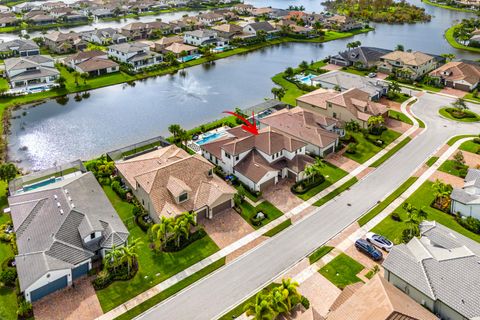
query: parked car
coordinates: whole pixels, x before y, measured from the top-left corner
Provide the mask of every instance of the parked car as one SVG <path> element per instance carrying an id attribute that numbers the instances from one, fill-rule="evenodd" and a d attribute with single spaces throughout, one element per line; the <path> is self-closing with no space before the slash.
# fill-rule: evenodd
<path id="1" fill-rule="evenodd" d="M 393 243 L 389 240 L 383 236 L 370 232 L 366 234 L 366 240 L 370 243 L 386 251 L 390 251 L 393 247 Z"/>
<path id="2" fill-rule="evenodd" d="M 383 258 L 383 254 L 371 244 L 367 241 L 363 239 L 358 239 L 355 243 L 355 247 L 360 251 L 367 255 L 375 261 L 379 261 Z"/>
<path id="3" fill-rule="evenodd" d="M 374 78 L 378 75 L 376 73 L 372 72 L 368 74 L 368 77 L 370 78 Z"/>

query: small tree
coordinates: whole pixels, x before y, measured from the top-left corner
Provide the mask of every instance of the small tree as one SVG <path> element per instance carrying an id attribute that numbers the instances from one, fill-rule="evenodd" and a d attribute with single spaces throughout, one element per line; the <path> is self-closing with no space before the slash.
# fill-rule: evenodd
<path id="1" fill-rule="evenodd" d="M 452 107 L 453 107 L 459 111 L 459 112 L 464 113 L 466 109 L 467 110 L 468 110 L 468 106 L 466 104 L 465 100 L 461 98 L 458 98 L 453 104 L 452 102 Z"/>
<path id="2" fill-rule="evenodd" d="M 5 163 L 0 165 L 0 179 L 7 182 L 7 183 L 14 179 L 18 173 L 18 170 L 16 166 L 12 163 Z"/>
<path id="3" fill-rule="evenodd" d="M 305 70 L 309 67 L 309 65 L 307 61 L 303 60 L 299 65 L 299 68 L 304 71 Z"/>
<path id="4" fill-rule="evenodd" d="M 463 166 L 465 165 L 465 161 L 464 156 L 462 152 L 462 151 L 459 150 L 454 156 L 454 160 L 457 164 L 459 166 Z"/>
<path id="5" fill-rule="evenodd" d="M 395 51 L 403 51 L 405 50 L 403 45 L 401 44 L 397 44 L 395 48 Z"/>
<path id="6" fill-rule="evenodd" d="M 422 209 L 419 209 L 409 203 L 405 202 L 403 208 L 407 214 L 407 220 L 404 222 L 407 224 L 407 228 L 404 232 L 404 242 L 408 242 L 406 235 L 411 239 L 412 238 L 419 235 L 419 223 L 423 220 L 427 218 L 427 212 Z"/>
<path id="7" fill-rule="evenodd" d="M 177 142 L 179 132 L 183 129 L 177 124 L 172 124 L 168 127 L 168 131 L 173 135 L 173 138 L 174 142 Z"/>
<path id="8" fill-rule="evenodd" d="M 354 132 L 358 132 L 360 129 L 360 125 L 357 121 L 352 119 L 353 120 L 347 121 L 345 125 L 345 129 L 348 131 Z"/>
<path id="9" fill-rule="evenodd" d="M 292 67 L 288 67 L 284 72 L 285 76 L 288 77 L 292 77 L 294 75 L 294 71 Z"/>

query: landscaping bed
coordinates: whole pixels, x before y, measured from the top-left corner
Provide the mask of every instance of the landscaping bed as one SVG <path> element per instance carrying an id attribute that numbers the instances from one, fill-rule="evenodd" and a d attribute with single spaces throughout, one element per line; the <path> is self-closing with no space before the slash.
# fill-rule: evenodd
<path id="1" fill-rule="evenodd" d="M 235 208 L 240 214 L 254 229 L 258 229 L 264 226 L 270 222 L 274 220 L 283 215 L 283 212 L 281 211 L 268 201 L 264 201 L 256 207 L 252 206 L 248 201 L 244 200 L 239 206 Z M 259 212 L 263 212 L 264 218 L 262 219 L 255 218 Z"/>
<path id="2" fill-rule="evenodd" d="M 480 116 L 477 114 L 469 110 L 461 110 L 461 111 L 455 108 L 449 107 L 445 107 L 439 110 L 440 115 L 444 116 L 444 117 L 455 121 L 466 122 L 475 122 L 480 121 Z"/>
<path id="3" fill-rule="evenodd" d="M 388 113 L 389 118 L 400 121 L 406 123 L 410 125 L 413 125 L 413 123 L 411 119 L 406 116 L 403 112 L 401 112 L 394 110 L 389 110 Z"/>
<path id="4" fill-rule="evenodd" d="M 318 184 L 313 186 L 301 194 L 296 194 L 299 198 L 305 201 L 316 195 L 322 191 L 335 183 L 347 175 L 348 173 L 340 168 L 333 165 L 326 161 L 324 161 L 324 166 L 319 169 L 320 174 L 324 177 L 324 181 Z"/>
<path id="5" fill-rule="evenodd" d="M 447 160 L 437 169 L 440 171 L 445 172 L 458 177 L 465 178 L 466 175 L 468 170 L 468 166 L 464 164 L 459 163 L 453 160 Z"/>

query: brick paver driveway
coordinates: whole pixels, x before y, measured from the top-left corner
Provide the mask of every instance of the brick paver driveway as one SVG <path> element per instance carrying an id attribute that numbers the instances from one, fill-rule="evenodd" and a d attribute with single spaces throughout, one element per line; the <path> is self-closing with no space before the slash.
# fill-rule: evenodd
<path id="1" fill-rule="evenodd" d="M 216 216 L 211 220 L 202 220 L 201 224 L 203 224 L 206 231 L 215 243 L 221 248 L 223 248 L 249 234 L 255 230 L 233 209 L 229 209 L 224 212 Z"/>
<path id="2" fill-rule="evenodd" d="M 295 182 L 291 179 L 284 179 L 279 181 L 276 185 L 270 187 L 263 192 L 263 198 L 268 201 L 274 205 L 280 210 L 285 213 L 303 203 L 303 201 L 293 194 L 290 190 L 290 188 Z"/>
<path id="3" fill-rule="evenodd" d="M 92 320 L 103 314 L 102 310 L 94 289 L 91 284 L 92 277 L 86 277 L 75 282 L 75 287 L 70 287 L 64 290 L 59 291 L 47 296 L 33 304 L 34 315 L 36 320 Z"/>

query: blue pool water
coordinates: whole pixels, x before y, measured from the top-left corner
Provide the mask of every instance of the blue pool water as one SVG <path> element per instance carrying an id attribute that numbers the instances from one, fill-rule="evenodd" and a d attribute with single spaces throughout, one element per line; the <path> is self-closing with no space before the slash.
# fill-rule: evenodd
<path id="1" fill-rule="evenodd" d="M 199 54 L 192 54 L 194 55 L 189 55 L 182 58 L 181 58 L 183 62 L 186 62 L 197 59 L 202 56 Z"/>
<path id="2" fill-rule="evenodd" d="M 299 81 L 300 81 L 305 84 L 309 85 L 313 84 L 311 83 L 311 79 L 312 79 L 316 77 L 316 75 L 311 74 L 306 76 L 305 76 L 299 79 Z"/>
<path id="3" fill-rule="evenodd" d="M 217 132 L 215 133 L 205 134 L 202 139 L 199 140 L 195 142 L 198 145 L 202 145 L 213 141 L 218 139 L 224 135 L 226 133 L 222 132 Z"/>
<path id="4" fill-rule="evenodd" d="M 30 191 L 44 186 L 54 183 L 62 179 L 60 178 L 51 177 L 51 178 L 45 180 L 32 184 L 24 186 L 23 189 L 24 192 Z"/>

